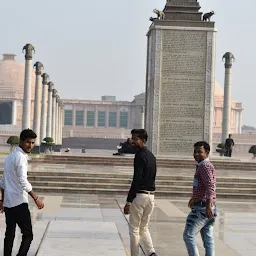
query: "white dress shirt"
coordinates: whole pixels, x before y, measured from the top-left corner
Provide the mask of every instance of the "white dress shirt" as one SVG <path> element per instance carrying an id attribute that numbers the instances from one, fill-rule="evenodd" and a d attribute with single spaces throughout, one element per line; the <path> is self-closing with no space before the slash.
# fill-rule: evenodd
<path id="1" fill-rule="evenodd" d="M 32 189 L 32 185 L 28 182 L 27 175 L 28 167 L 27 154 L 19 147 L 17 147 L 16 150 L 9 155 L 8 156 L 5 161 L 5 167 L 2 179 L 1 178 L 0 186 L 4 191 L 4 201 L 3 203 L 4 207 L 12 208 L 19 205 L 23 203 L 28 203 L 28 194 Z"/>

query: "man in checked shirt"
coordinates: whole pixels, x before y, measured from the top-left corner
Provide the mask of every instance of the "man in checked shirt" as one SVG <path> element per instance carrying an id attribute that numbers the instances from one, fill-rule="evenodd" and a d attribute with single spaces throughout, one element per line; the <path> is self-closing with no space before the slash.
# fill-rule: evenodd
<path id="1" fill-rule="evenodd" d="M 213 225 L 214 225 L 216 216 L 217 216 L 215 203 L 216 199 L 216 179 L 214 166 L 210 162 L 208 156 L 210 151 L 210 147 L 208 143 L 204 142 L 197 142 L 194 146 L 194 159 L 198 162 L 194 178 L 193 191 L 193 195 L 188 204 L 188 206 L 192 209 L 190 213 L 187 218 L 185 230 L 183 236 L 187 249 L 189 256 L 199 256 L 199 252 L 197 246 L 195 237 L 200 231 L 204 246 L 207 256 L 215 256 L 214 244 Z"/>

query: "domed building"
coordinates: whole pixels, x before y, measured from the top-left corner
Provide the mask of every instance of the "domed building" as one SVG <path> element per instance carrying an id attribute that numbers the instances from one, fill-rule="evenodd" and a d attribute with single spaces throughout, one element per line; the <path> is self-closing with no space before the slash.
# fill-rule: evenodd
<path id="1" fill-rule="evenodd" d="M 218 134 L 222 133 L 222 122 L 223 114 L 224 96 L 224 92 L 220 85 L 217 83 L 215 84 L 214 103 L 214 115 L 213 132 Z M 231 114 L 231 118 L 230 131 L 233 134 L 241 134 L 242 124 L 242 112 L 243 110 L 242 103 L 238 103 L 232 100 Z"/>
<path id="2" fill-rule="evenodd" d="M 16 55 L 14 54 L 3 54 L 3 58 L 0 62 L 0 92 L 1 90 L 0 97 L 0 125 L 12 125 L 20 127 L 22 124 L 22 111 L 23 105 L 24 85 L 25 63 L 21 62 L 17 62 L 15 59 Z M 33 117 L 35 89 L 35 72 L 32 72 L 32 84 L 31 97 L 32 101 L 31 106 L 31 126 L 32 128 Z"/>

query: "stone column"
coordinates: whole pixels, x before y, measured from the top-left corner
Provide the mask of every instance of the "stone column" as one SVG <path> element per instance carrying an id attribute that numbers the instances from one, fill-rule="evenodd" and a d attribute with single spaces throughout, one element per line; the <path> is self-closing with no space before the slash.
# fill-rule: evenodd
<path id="1" fill-rule="evenodd" d="M 12 125 L 16 125 L 17 115 L 17 101 L 15 100 L 13 100 L 12 105 Z"/>
<path id="2" fill-rule="evenodd" d="M 56 124 L 56 102 L 57 90 L 55 89 L 53 89 L 52 96 L 52 125 L 51 134 L 54 141 L 55 144 L 56 142 L 56 136 L 55 132 Z"/>
<path id="3" fill-rule="evenodd" d="M 117 121 L 116 128 L 120 128 L 120 110 L 118 106 L 117 115 Z"/>
<path id="4" fill-rule="evenodd" d="M 141 127 L 143 130 L 145 126 L 144 122 L 145 124 L 145 108 L 143 105 L 141 108 Z"/>
<path id="5" fill-rule="evenodd" d="M 26 52 L 25 57 L 25 70 L 24 89 L 23 107 L 22 124 L 22 130 L 26 129 L 31 128 L 31 97 L 32 77 L 32 64 L 33 50 L 35 53 L 35 51 L 34 47 L 30 44 L 26 44 L 23 48 L 23 53 L 24 51 Z"/>
<path id="6" fill-rule="evenodd" d="M 48 89 L 47 85 L 49 76 L 48 75 L 47 73 L 43 73 L 42 78 L 42 99 L 41 116 L 40 131 L 40 135 L 41 141 L 41 143 L 46 136 L 46 132 L 47 116 L 47 101 Z"/>
<path id="7" fill-rule="evenodd" d="M 98 126 L 98 107 L 99 106 L 95 105 L 95 109 L 94 120 L 94 127 L 97 128 Z"/>
<path id="8" fill-rule="evenodd" d="M 41 113 L 41 109 L 42 91 L 42 79 L 41 75 L 42 75 L 43 64 L 41 62 L 37 62 L 33 65 L 36 69 L 35 73 L 36 73 L 35 93 L 34 104 L 34 110 L 33 125 L 33 129 L 34 131 L 37 135 L 37 137 L 35 141 L 35 146 L 40 146 L 41 139 L 40 135 L 40 129 Z"/>
<path id="9" fill-rule="evenodd" d="M 60 98 L 57 94 L 56 99 L 56 106 L 55 121 L 55 142 L 57 146 L 59 143 L 59 102 Z"/>
<path id="10" fill-rule="evenodd" d="M 223 59 L 225 59 L 225 72 L 224 91 L 224 101 L 223 112 L 222 131 L 222 142 L 224 143 L 230 132 L 231 114 L 232 99 L 231 96 L 232 76 L 232 63 L 234 59 L 234 57 L 232 53 L 228 52 L 223 56 Z"/>
<path id="11" fill-rule="evenodd" d="M 242 111 L 239 111 L 238 120 L 238 134 L 242 134 Z"/>
<path id="12" fill-rule="evenodd" d="M 74 103 L 72 106 L 72 126 L 75 127 L 76 125 L 76 107 Z"/>
<path id="13" fill-rule="evenodd" d="M 46 136 L 48 137 L 52 137 L 52 98 L 53 88 L 54 84 L 51 82 L 49 82 L 48 85 L 49 86 L 48 89 L 48 99 L 47 116 L 47 125 Z"/>
<path id="14" fill-rule="evenodd" d="M 58 144 L 61 145 L 61 103 L 62 105 L 61 100 L 59 100 L 58 107 Z"/>
<path id="15" fill-rule="evenodd" d="M 64 106 L 63 102 L 61 102 L 60 111 L 60 118 L 61 116 L 60 121 L 60 145 L 62 145 L 62 141 L 63 135 L 62 136 L 63 131 L 64 119 Z"/>

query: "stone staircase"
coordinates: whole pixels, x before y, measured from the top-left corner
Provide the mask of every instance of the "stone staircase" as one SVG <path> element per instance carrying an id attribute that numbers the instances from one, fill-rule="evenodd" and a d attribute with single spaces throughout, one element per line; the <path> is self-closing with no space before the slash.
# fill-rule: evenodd
<path id="1" fill-rule="evenodd" d="M 82 165 L 94 165 L 115 166 L 133 166 L 133 157 L 122 157 L 118 156 L 114 157 L 94 156 L 84 156 L 62 155 L 46 155 L 45 157 L 33 158 L 30 161 L 30 163 L 37 164 L 43 163 L 54 164 L 59 164 Z M 256 162 L 245 162 L 232 160 L 231 162 L 228 158 L 223 158 L 223 160 L 215 159 L 210 160 L 214 165 L 216 169 L 229 170 L 237 170 L 256 171 Z M 194 171 L 195 165 L 195 161 L 191 159 L 187 159 L 163 158 L 157 158 L 157 166 L 163 168 L 179 168 L 193 169 Z"/>
<path id="2" fill-rule="evenodd" d="M 29 180 L 32 184 L 35 191 L 43 193 L 49 192 L 50 193 L 69 193 L 104 194 L 123 195 L 127 194 L 131 184 L 132 176 L 128 174 L 91 173 L 75 172 L 68 172 L 70 173 L 59 171 L 29 171 Z M 248 178 L 219 177 L 217 180 L 217 192 L 218 198 L 249 199 L 256 199 L 256 179 Z M 163 175 L 157 176 L 156 185 L 157 189 L 156 194 L 157 197 L 190 197 L 192 189 L 193 176 Z"/>

